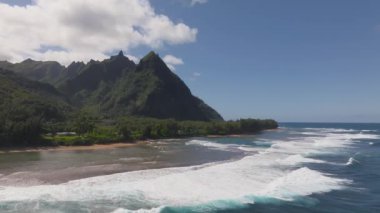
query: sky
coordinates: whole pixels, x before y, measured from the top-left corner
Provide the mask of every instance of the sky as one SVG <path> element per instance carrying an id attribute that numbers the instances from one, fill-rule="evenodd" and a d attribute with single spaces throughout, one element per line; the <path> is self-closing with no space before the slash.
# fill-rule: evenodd
<path id="1" fill-rule="evenodd" d="M 137 61 L 151 50 L 156 51 L 174 72 L 182 78 L 194 94 L 216 109 L 225 119 L 250 118 L 272 118 L 282 122 L 380 122 L 380 0 L 320 0 L 316 1 L 294 0 L 105 0 L 0 0 L 0 60 L 21 61 L 27 58 L 39 60 L 56 60 L 64 64 L 80 60 L 86 61 L 91 58 L 99 60 L 106 58 L 122 49 L 131 59 Z"/>

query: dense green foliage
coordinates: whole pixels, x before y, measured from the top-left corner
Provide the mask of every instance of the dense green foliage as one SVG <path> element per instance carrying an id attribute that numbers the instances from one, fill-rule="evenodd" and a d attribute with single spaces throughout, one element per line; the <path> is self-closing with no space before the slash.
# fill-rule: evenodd
<path id="1" fill-rule="evenodd" d="M 7 146 L 14 145 L 12 146 L 33 145 L 39 145 L 41 141 L 40 136 L 42 132 L 42 117 L 35 116 L 31 116 L 27 111 L 23 111 L 19 109 L 15 109 L 8 112 L 13 114 L 4 114 L 0 115 L 0 146 Z"/>
<path id="2" fill-rule="evenodd" d="M 78 113 L 73 120 L 73 126 L 74 130 L 77 134 L 82 135 L 86 133 L 91 132 L 95 129 L 95 118 L 90 115 L 86 113 Z"/>
<path id="3" fill-rule="evenodd" d="M 185 137 L 215 135 L 245 134 L 252 133 L 267 129 L 274 129 L 278 127 L 277 121 L 271 120 L 247 119 L 242 119 L 235 121 L 215 121 L 211 122 L 195 121 L 177 121 L 170 119 L 138 118 L 129 117 L 121 120 L 118 125 L 119 130 L 124 139 L 129 140 L 154 139 L 162 138 Z"/>
<path id="4" fill-rule="evenodd" d="M 72 111 L 72 108 L 65 99 L 55 88 L 50 85 L 28 80 L 17 75 L 9 71 L 0 70 L 0 145 L 35 145 L 40 143 L 39 137 L 43 131 L 42 126 L 44 122 L 58 122 L 64 120 L 66 115 Z"/>
<path id="5" fill-rule="evenodd" d="M 93 117 L 89 116 L 82 121 L 85 126 L 94 124 L 93 128 L 85 130 L 79 135 L 66 136 L 56 135 L 45 136 L 45 138 L 53 144 L 60 145 L 87 145 L 97 143 L 106 143 L 118 141 L 122 141 L 131 142 L 139 140 L 154 139 L 172 138 L 193 137 L 197 136 L 218 135 L 245 134 L 257 133 L 262 130 L 278 128 L 278 124 L 274 120 L 242 119 L 234 121 L 216 121 L 212 122 L 196 121 L 178 121 L 171 119 L 162 119 L 135 117 L 125 117 L 110 125 L 100 121 L 93 122 Z M 60 131 L 74 131 L 79 132 L 82 128 L 82 127 L 69 124 L 67 125 L 62 125 Z M 86 113 L 80 116 L 83 117 L 87 117 Z"/>

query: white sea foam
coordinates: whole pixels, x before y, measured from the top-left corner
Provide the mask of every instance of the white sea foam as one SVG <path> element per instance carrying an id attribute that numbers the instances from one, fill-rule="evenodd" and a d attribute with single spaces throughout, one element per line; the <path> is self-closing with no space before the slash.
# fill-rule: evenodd
<path id="1" fill-rule="evenodd" d="M 215 142 L 208 141 L 204 140 L 192 140 L 188 142 L 186 142 L 186 145 L 193 145 L 204 146 L 218 149 L 227 150 L 233 146 L 236 146 L 236 144 L 223 144 Z"/>
<path id="2" fill-rule="evenodd" d="M 112 213 L 158 213 L 162 211 L 163 207 L 156 207 L 158 208 L 146 209 L 130 210 L 122 208 L 119 208 L 113 211 Z"/>
<path id="3" fill-rule="evenodd" d="M 137 157 L 129 157 L 125 158 L 121 158 L 119 159 L 120 161 L 129 162 L 137 162 L 145 160 L 143 159 L 145 158 Z"/>
<path id="4" fill-rule="evenodd" d="M 316 159 L 308 158 L 301 156 L 303 155 L 297 154 L 296 155 L 292 155 L 284 159 L 278 160 L 276 161 L 280 164 L 285 165 L 296 165 L 304 163 L 325 163 L 325 161 L 320 160 Z"/>
<path id="5" fill-rule="evenodd" d="M 249 146 L 238 146 L 237 148 L 243 151 L 248 152 L 256 152 L 260 150 L 262 150 L 262 148 L 253 147 Z"/>
<path id="6" fill-rule="evenodd" d="M 318 136 L 324 135 L 324 133 L 319 133 L 321 132 L 317 133 L 319 132 L 302 132 L 301 134 L 305 135 Z"/>
<path id="7" fill-rule="evenodd" d="M 273 144 L 273 142 L 267 141 L 253 141 L 253 145 L 265 147 L 268 147 Z"/>
<path id="8" fill-rule="evenodd" d="M 350 134 L 352 135 L 346 134 L 346 136 L 345 134 L 346 138 L 355 139 L 380 139 L 380 136 L 375 134 L 373 134 L 361 133 L 363 132 L 356 134 Z"/>
<path id="9" fill-rule="evenodd" d="M 247 195 L 268 196 L 274 196 L 280 199 L 290 199 L 294 196 L 302 196 L 341 188 L 345 180 L 328 177 L 321 173 L 305 168 L 290 172 L 273 168 L 269 163 L 274 156 L 249 156 L 237 161 L 210 165 L 203 167 L 193 167 L 173 168 L 138 171 L 90 178 L 74 181 L 59 185 L 24 187 L 6 187 L 0 194 L 0 201 L 40 200 L 61 201 L 78 201 L 111 200 L 115 202 L 122 201 L 128 203 L 149 201 L 158 206 L 165 205 L 191 205 L 225 199 L 238 199 Z M 300 186 L 295 190 L 291 191 L 292 196 L 289 195 L 289 189 L 294 188 L 295 184 Z"/>
<path id="10" fill-rule="evenodd" d="M 302 129 L 308 130 L 312 130 L 320 132 L 333 132 L 338 133 L 351 132 L 355 132 L 359 130 L 350 129 L 336 128 L 304 128 Z"/>
<path id="11" fill-rule="evenodd" d="M 327 176 L 319 172 L 303 167 L 273 181 L 269 184 L 267 186 L 263 192 L 265 196 L 269 196 L 281 199 L 286 199 L 291 200 L 296 196 L 305 196 L 310 195 L 316 193 L 321 193 L 328 192 L 332 190 L 338 190 L 344 188 L 344 184 L 350 183 L 350 181 L 342 179 L 338 179 Z"/>
<path id="12" fill-rule="evenodd" d="M 363 132 L 377 132 L 377 130 L 360 130 Z"/>
<path id="13" fill-rule="evenodd" d="M 289 141 L 272 141 L 273 145 L 268 149 L 267 149 L 262 153 L 274 152 L 284 154 L 294 154 L 292 155 L 300 154 L 303 156 L 311 156 L 323 154 L 333 154 L 337 152 L 341 151 L 341 149 L 349 148 L 356 143 L 362 139 L 378 139 L 379 135 L 374 134 L 354 133 L 343 132 L 339 133 L 335 133 L 327 132 L 329 133 L 324 133 L 319 136 L 314 135 L 312 136 L 294 138 Z"/>
<path id="14" fill-rule="evenodd" d="M 356 158 L 350 157 L 346 164 L 347 165 L 349 166 L 350 165 L 361 163 L 355 159 Z"/>
<path id="15" fill-rule="evenodd" d="M 85 201 L 90 202 L 96 200 L 111 200 L 116 203 L 121 202 L 132 205 L 137 202 L 148 203 L 155 206 L 170 205 L 193 205 L 220 200 L 239 199 L 248 195 L 259 196 L 273 196 L 280 199 L 290 199 L 294 196 L 304 196 L 314 193 L 318 193 L 341 188 L 348 181 L 325 176 L 321 173 L 305 168 L 293 171 L 286 171 L 273 167 L 279 154 L 270 152 L 246 157 L 240 160 L 218 164 L 210 164 L 203 166 L 197 166 L 178 168 L 171 168 L 137 171 L 90 178 L 73 181 L 59 185 L 24 187 L 6 187 L 0 193 L 0 201 L 44 200 L 55 201 Z"/>
<path id="16" fill-rule="evenodd" d="M 230 151 L 240 150 L 246 152 L 255 152 L 265 149 L 261 147 L 250 146 L 248 145 L 228 144 L 224 144 L 216 142 L 206 141 L 208 140 L 192 140 L 188 142 L 186 142 L 186 145 L 190 145 L 203 146 L 210 148 L 221 150 Z M 266 142 L 253 142 L 252 145 L 265 146 L 269 145 L 272 143 Z"/>
<path id="17" fill-rule="evenodd" d="M 296 197 L 342 189 L 349 184 L 349 180 L 341 179 L 307 168 L 307 163 L 327 163 L 320 160 L 306 157 L 309 152 L 321 152 L 349 147 L 357 140 L 363 138 L 377 138 L 377 135 L 344 132 L 336 133 L 330 132 L 318 137 L 301 137 L 297 140 L 287 141 L 271 141 L 272 146 L 258 153 L 246 153 L 250 155 L 238 160 L 219 163 L 213 163 L 197 166 L 143 170 L 77 180 L 58 185 L 48 185 L 25 187 L 4 187 L 0 192 L 0 201 L 27 201 L 34 200 L 86 202 L 95 202 L 99 200 L 109 200 L 116 204 L 121 202 L 124 206 L 115 206 L 115 213 L 126 212 L 130 211 L 125 206 L 134 206 L 131 210 L 137 210 L 136 205 L 141 204 L 139 212 L 159 212 L 163 206 L 172 206 L 195 205 L 221 200 L 240 200 L 246 202 L 247 197 L 272 197 L 278 199 L 291 200 Z M 232 144 L 224 144 L 203 140 L 191 140 L 185 144 L 202 146 L 225 150 L 229 150 L 233 147 L 243 149 L 249 147 Z"/>

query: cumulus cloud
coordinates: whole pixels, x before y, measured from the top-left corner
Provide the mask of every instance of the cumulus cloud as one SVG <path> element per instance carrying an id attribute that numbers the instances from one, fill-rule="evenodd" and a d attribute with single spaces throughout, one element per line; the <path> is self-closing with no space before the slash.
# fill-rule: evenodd
<path id="1" fill-rule="evenodd" d="M 191 4 L 190 2 L 191 6 L 193 6 L 197 4 L 202 4 L 207 3 L 208 0 L 191 0 Z"/>
<path id="2" fill-rule="evenodd" d="M 163 60 L 172 71 L 175 71 L 175 67 L 178 65 L 183 65 L 184 63 L 182 59 L 180 58 L 178 58 L 172 55 L 165 55 L 163 58 Z"/>
<path id="3" fill-rule="evenodd" d="M 141 46 L 146 46 L 152 48 L 158 48 L 164 45 L 173 45 L 196 41 L 197 29 L 190 27 L 183 23 L 176 23 L 166 16 L 155 12 L 148 0 L 47 0 L 34 0 L 33 4 L 21 7 L 0 3 L 0 41 L 2 45 L 0 49 L 0 60 L 20 61 L 27 58 L 31 58 L 39 60 L 56 60 L 64 64 L 80 60 L 87 61 L 91 59 L 100 60 L 108 57 L 107 53 L 122 49 L 128 53 L 134 48 Z"/>

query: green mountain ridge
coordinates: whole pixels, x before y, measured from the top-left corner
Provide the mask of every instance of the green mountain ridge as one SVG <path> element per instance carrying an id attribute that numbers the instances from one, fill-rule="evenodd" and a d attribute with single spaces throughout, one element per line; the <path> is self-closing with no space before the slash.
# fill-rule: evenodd
<path id="1" fill-rule="evenodd" d="M 135 68 L 135 64 L 121 53 L 118 55 L 112 57 L 101 62 L 92 61 L 78 70 L 77 74 L 57 86 L 59 90 L 63 92 L 69 96 L 79 105 L 84 105 L 88 103 L 94 104 L 94 102 L 89 100 L 93 93 L 101 88 L 102 88 L 102 84 L 113 83 L 119 78 L 120 78 L 125 71 L 130 70 Z"/>
<path id="2" fill-rule="evenodd" d="M 22 76 L 31 80 L 49 83 L 55 87 L 49 86 L 51 92 L 56 92 L 58 97 L 64 97 L 62 103 L 58 104 L 60 106 L 67 105 L 74 109 L 84 109 L 98 115 L 101 115 L 106 118 L 116 118 L 122 116 L 132 116 L 151 117 L 163 119 L 190 120 L 208 121 L 215 120 L 224 120 L 218 113 L 200 99 L 192 95 L 191 91 L 186 85 L 176 74 L 171 71 L 159 56 L 155 53 L 151 52 L 144 57 L 137 65 L 129 59 L 120 50 L 119 54 L 102 61 L 91 61 L 85 65 L 83 62 L 74 62 L 67 67 L 64 67 L 57 62 L 42 62 L 29 59 L 20 63 L 12 64 L 8 62 L 0 62 L 0 68 L 14 71 L 21 80 Z M 19 85 L 26 94 L 28 89 Z M 6 91 L 6 88 L 1 88 L 1 91 Z M 41 84 L 34 82 L 40 86 L 45 84 Z"/>
<path id="3" fill-rule="evenodd" d="M 156 53 L 151 52 L 143 58 L 133 71 L 126 73 L 117 83 L 116 87 L 111 92 L 110 100 L 106 101 L 106 106 L 110 107 L 112 111 L 123 111 L 127 114 L 136 115 L 159 118 L 174 118 L 180 120 L 200 120 L 204 121 L 217 120 L 223 120 L 221 116 L 213 109 L 198 98 L 193 96 L 190 90 L 180 78 L 171 71 Z M 128 106 L 125 111 L 123 106 Z"/>
<path id="4" fill-rule="evenodd" d="M 27 59 L 21 62 L 13 64 L 6 61 L 0 61 L 0 67 L 7 70 L 11 70 L 29 79 L 46 83 L 54 83 L 60 78 L 62 73 L 65 69 L 65 67 L 54 61 L 35 61 L 31 59 Z"/>

